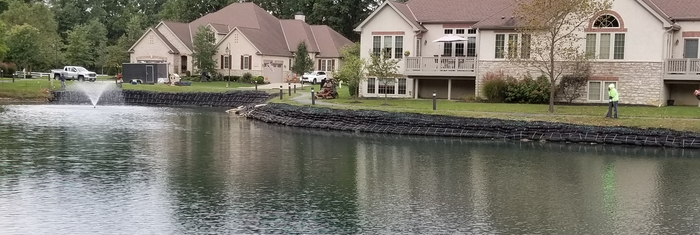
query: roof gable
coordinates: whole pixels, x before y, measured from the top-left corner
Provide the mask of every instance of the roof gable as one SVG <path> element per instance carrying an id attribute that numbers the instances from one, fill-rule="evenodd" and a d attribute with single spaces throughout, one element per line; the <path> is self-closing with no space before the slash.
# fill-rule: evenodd
<path id="1" fill-rule="evenodd" d="M 401 3 L 393 2 L 393 0 L 386 1 L 376 9 L 364 20 L 354 29 L 358 32 L 361 31 L 363 26 L 367 23 L 383 9 L 386 7 L 389 7 L 408 23 L 411 25 L 414 31 L 425 31 L 425 28 L 421 25 L 420 25 L 411 11 L 405 4 Z M 409 14 L 410 18 L 406 16 Z"/>
<path id="2" fill-rule="evenodd" d="M 314 34 L 310 26 L 304 22 L 299 20 L 280 20 L 283 32 L 286 39 L 288 50 L 292 52 L 296 52 L 299 44 L 303 41 L 305 41 L 307 45 L 308 52 L 320 52 L 317 41 L 314 37 Z"/>
<path id="3" fill-rule="evenodd" d="M 161 24 L 168 28 L 187 48 L 191 50 L 192 46 L 192 39 L 190 35 L 190 31 L 189 26 L 187 23 L 174 22 L 170 21 L 162 21 L 156 28 L 161 25 Z"/>
<path id="4" fill-rule="evenodd" d="M 477 22 L 485 19 L 493 14 L 513 4 L 517 0 L 411 0 L 406 3 L 415 16 L 417 22 L 430 23 L 456 23 Z"/>
<path id="5" fill-rule="evenodd" d="M 167 40 L 167 38 L 159 32 L 153 28 L 149 28 L 129 49 L 128 52 L 133 52 L 134 47 L 135 47 L 150 33 L 152 33 L 164 43 L 169 49 L 169 53 L 173 54 L 177 54 L 180 53 L 172 44 L 171 42 Z"/>
<path id="6" fill-rule="evenodd" d="M 340 50 L 343 46 L 352 44 L 352 42 L 329 27 L 325 25 L 314 25 L 310 27 L 314 35 L 317 40 L 320 53 L 315 57 L 324 58 L 329 58 L 342 57 Z"/>

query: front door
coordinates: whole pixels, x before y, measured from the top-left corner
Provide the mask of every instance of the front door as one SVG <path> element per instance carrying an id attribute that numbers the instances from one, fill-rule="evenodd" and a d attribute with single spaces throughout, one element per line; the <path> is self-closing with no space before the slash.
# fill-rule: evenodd
<path id="1" fill-rule="evenodd" d="M 684 58 L 700 58 L 698 57 L 699 47 L 699 39 L 685 39 L 684 48 Z"/>
<path id="2" fill-rule="evenodd" d="M 152 65 L 147 65 L 146 68 L 146 79 L 145 83 L 155 83 L 154 68 Z"/>

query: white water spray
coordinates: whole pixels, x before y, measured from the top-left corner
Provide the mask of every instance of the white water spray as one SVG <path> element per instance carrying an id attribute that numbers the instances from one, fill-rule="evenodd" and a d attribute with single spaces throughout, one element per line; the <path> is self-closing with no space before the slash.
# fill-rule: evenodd
<path id="1" fill-rule="evenodd" d="M 73 86 L 74 86 L 79 90 L 86 94 L 89 98 L 94 108 L 96 108 L 96 104 L 97 104 L 100 98 L 105 91 L 113 89 L 116 89 L 115 84 L 111 82 L 75 82 Z"/>

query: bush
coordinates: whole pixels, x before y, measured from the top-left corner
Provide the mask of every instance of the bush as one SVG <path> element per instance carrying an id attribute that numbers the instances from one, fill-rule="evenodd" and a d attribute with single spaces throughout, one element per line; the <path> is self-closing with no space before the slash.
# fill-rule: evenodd
<path id="1" fill-rule="evenodd" d="M 191 75 L 191 71 L 187 70 L 184 72 L 185 76 L 186 77 L 190 77 Z"/>
<path id="2" fill-rule="evenodd" d="M 577 62 L 573 67 L 573 73 L 562 76 L 561 80 L 557 86 L 557 94 L 563 97 L 564 101 L 568 103 L 572 103 L 576 99 L 580 97 L 585 93 L 580 92 L 587 84 L 591 73 L 590 64 L 585 61 Z"/>
<path id="3" fill-rule="evenodd" d="M 13 63 L 4 63 L 0 62 L 0 70 L 4 71 L 2 73 L 3 78 L 4 77 L 12 77 L 13 75 L 17 70 L 17 66 Z"/>
<path id="4" fill-rule="evenodd" d="M 546 76 L 539 76 L 536 80 L 532 78 L 530 74 L 526 75 L 519 81 L 513 78 L 506 80 L 507 86 L 504 102 L 513 103 L 545 104 L 549 102 L 549 93 L 550 83 Z"/>
<path id="5" fill-rule="evenodd" d="M 244 73 L 242 77 L 241 82 L 245 83 L 249 83 L 252 82 L 252 74 L 248 72 L 247 72 L 245 73 Z"/>
<path id="6" fill-rule="evenodd" d="M 252 82 L 257 82 L 257 84 L 265 84 L 265 78 L 262 76 L 258 76 L 254 78 L 253 77 Z"/>
<path id="7" fill-rule="evenodd" d="M 349 95 L 351 97 L 355 97 L 356 95 L 358 86 L 356 85 L 348 85 Z"/>
<path id="8" fill-rule="evenodd" d="M 483 94 L 484 94 L 489 102 L 501 102 L 505 101 L 507 84 L 505 79 L 506 77 L 502 71 L 496 72 L 487 72 L 484 76 L 482 87 Z"/>

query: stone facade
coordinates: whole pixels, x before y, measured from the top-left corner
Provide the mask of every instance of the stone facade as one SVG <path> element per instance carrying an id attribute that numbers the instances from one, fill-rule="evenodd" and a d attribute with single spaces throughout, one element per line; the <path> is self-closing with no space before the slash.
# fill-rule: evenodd
<path id="1" fill-rule="evenodd" d="M 592 76 L 588 81 L 616 81 L 618 90 L 620 94 L 620 104 L 626 104 L 658 106 L 663 105 L 662 93 L 663 91 L 663 62 L 592 62 Z M 531 68 L 527 68 L 505 61 L 478 61 L 478 72 L 476 84 L 477 95 L 482 96 L 481 91 L 481 87 L 485 74 L 492 72 L 503 71 L 505 74 L 520 78 L 529 73 L 534 77 L 542 75 L 538 70 Z M 574 101 L 576 103 L 603 103 L 606 101 L 588 101 L 588 86 L 581 88 L 582 96 Z"/>

